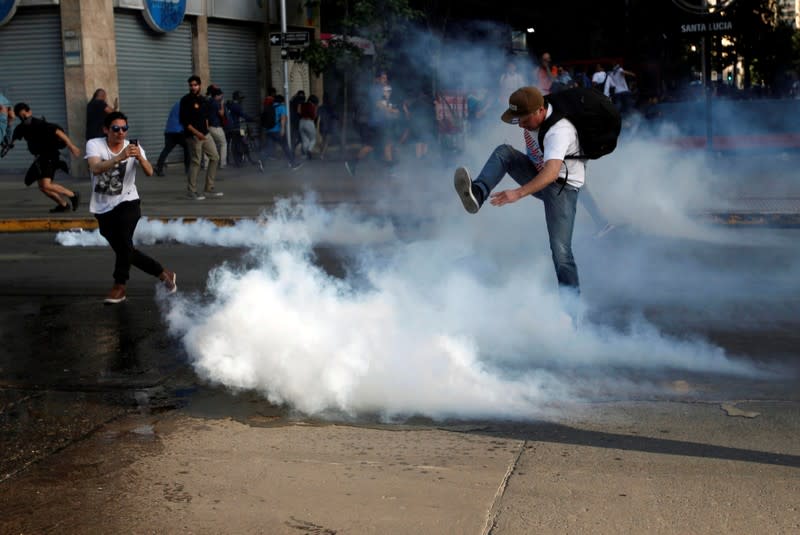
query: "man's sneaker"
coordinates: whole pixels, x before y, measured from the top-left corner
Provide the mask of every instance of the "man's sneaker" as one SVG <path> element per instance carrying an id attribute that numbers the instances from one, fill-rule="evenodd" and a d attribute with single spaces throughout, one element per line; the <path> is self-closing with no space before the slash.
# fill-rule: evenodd
<path id="1" fill-rule="evenodd" d="M 473 183 L 468 170 L 462 166 L 456 169 L 454 176 L 454 187 L 459 196 L 466 211 L 473 214 L 478 212 L 483 201 L 483 194 L 479 187 Z"/>
<path id="2" fill-rule="evenodd" d="M 176 278 L 177 279 L 176 273 L 166 269 L 165 268 L 159 278 L 162 282 L 168 294 L 174 294 L 177 290 Z"/>
<path id="3" fill-rule="evenodd" d="M 73 197 L 70 199 L 73 211 L 76 211 L 78 208 L 80 200 L 80 193 L 77 191 L 75 191 Z"/>
<path id="4" fill-rule="evenodd" d="M 291 170 L 293 171 L 297 170 L 303 166 L 304 162 L 302 161 L 296 161 L 295 163 L 291 164 L 290 165 Z"/>
<path id="5" fill-rule="evenodd" d="M 50 213 L 59 213 L 66 212 L 70 210 L 70 206 L 68 205 L 60 205 L 60 204 L 49 210 Z"/>
<path id="6" fill-rule="evenodd" d="M 223 196 L 224 194 L 223 192 L 211 190 L 212 191 L 205 191 L 204 194 L 206 197 L 213 198 L 218 198 Z"/>
<path id="7" fill-rule="evenodd" d="M 122 302 L 126 300 L 126 289 L 125 285 L 121 284 L 114 284 L 111 290 L 104 300 L 105 304 L 116 304 Z"/>
<path id="8" fill-rule="evenodd" d="M 350 175 L 351 177 L 355 177 L 356 170 L 355 165 L 355 163 L 350 161 L 346 161 L 344 165 L 347 171 Z"/>
<path id="9" fill-rule="evenodd" d="M 188 198 L 194 200 L 200 201 L 201 200 L 205 200 L 206 197 L 202 194 L 200 194 L 196 192 L 189 192 L 187 195 Z"/>

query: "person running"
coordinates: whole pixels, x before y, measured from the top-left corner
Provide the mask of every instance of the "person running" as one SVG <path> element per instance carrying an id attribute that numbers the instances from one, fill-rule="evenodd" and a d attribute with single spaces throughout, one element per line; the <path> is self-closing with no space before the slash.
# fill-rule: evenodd
<path id="1" fill-rule="evenodd" d="M 127 140 L 128 119 L 122 112 L 116 111 L 107 115 L 104 120 L 105 137 L 89 139 L 86 146 L 86 156 L 91 174 L 92 190 L 90 209 L 98 221 L 100 234 L 106 239 L 115 253 L 114 284 L 104 300 L 106 304 L 115 304 L 126 300 L 126 286 L 132 265 L 159 279 L 168 293 L 175 293 L 177 289 L 175 272 L 166 269 L 158 262 L 137 249 L 133 243 L 133 235 L 141 215 L 140 200 L 135 182 L 137 169 L 141 168 L 146 176 L 153 176 L 154 170 L 147 158 L 143 147 L 139 146 L 136 140 Z"/>
<path id="2" fill-rule="evenodd" d="M 27 186 L 37 181 L 40 190 L 43 194 L 56 202 L 56 206 L 49 211 L 53 213 L 66 212 L 71 208 L 74 212 L 79 207 L 80 194 L 54 182 L 54 177 L 56 170 L 60 169 L 66 173 L 70 172 L 67 163 L 60 158 L 59 149 L 67 147 L 75 158 L 80 155 L 80 150 L 59 126 L 34 117 L 30 108 L 24 101 L 14 105 L 14 114 L 22 121 L 14 130 L 11 143 L 17 140 L 25 139 L 29 150 L 36 158 L 28 170 L 24 180 Z"/>
<path id="3" fill-rule="evenodd" d="M 297 170 L 303 165 L 303 161 L 297 161 L 288 144 L 286 132 L 287 118 L 287 112 L 284 95 L 275 95 L 273 105 L 275 112 L 275 124 L 270 128 L 264 130 L 265 140 L 263 150 L 266 155 L 271 154 L 273 150 L 273 143 L 279 145 L 283 152 L 287 160 L 289 167 L 293 170 Z"/>

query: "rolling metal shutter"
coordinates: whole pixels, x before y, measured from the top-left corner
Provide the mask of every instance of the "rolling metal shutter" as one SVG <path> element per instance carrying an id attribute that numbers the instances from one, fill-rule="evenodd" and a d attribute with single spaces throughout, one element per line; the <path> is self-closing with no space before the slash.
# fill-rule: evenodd
<path id="1" fill-rule="evenodd" d="M 150 161 L 154 164 L 164 144 L 163 132 L 170 111 L 175 102 L 188 92 L 187 78 L 193 74 L 191 24 L 185 20 L 176 30 L 163 34 L 156 33 L 146 26 L 141 11 L 119 11 L 115 12 L 116 47 L 118 77 L 120 90 L 119 100 L 120 110 L 128 117 L 130 128 L 128 139 L 138 138 Z M 181 149 L 171 152 L 169 161 L 178 161 L 182 159 Z"/>
<path id="2" fill-rule="evenodd" d="M 67 121 L 60 17 L 57 8 L 19 8 L 9 23 L 0 29 L 0 90 L 12 104 L 22 101 L 29 105 L 35 117 L 43 116 L 49 121 L 67 128 Z M 28 168 L 33 160 L 25 141 L 20 141 L 0 162 L 0 172 L 17 172 Z M 67 132 L 76 145 L 83 147 L 83 132 Z M 68 154 L 68 150 L 61 153 Z M 15 121 L 14 126 L 20 122 Z"/>
<path id="3" fill-rule="evenodd" d="M 258 30 L 251 25 L 208 20 L 208 33 L 209 63 L 211 75 L 211 82 L 223 88 L 225 101 L 231 99 L 234 91 L 238 90 L 244 94 L 245 98 L 242 102 L 244 110 L 247 114 L 257 120 L 260 113 L 261 103 L 257 50 Z"/>

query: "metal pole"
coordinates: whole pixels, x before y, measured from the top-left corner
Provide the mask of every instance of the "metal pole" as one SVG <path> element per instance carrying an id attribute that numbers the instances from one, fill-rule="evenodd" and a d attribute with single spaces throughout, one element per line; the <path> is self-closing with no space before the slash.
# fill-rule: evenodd
<path id="1" fill-rule="evenodd" d="M 292 150 L 291 124 L 289 105 L 290 96 L 289 93 L 289 58 L 284 56 L 283 63 L 284 85 L 284 91 L 285 105 L 287 110 L 286 131 L 286 140 Z M 284 36 L 287 32 L 287 23 L 286 0 L 281 0 L 281 31 Z"/>
<path id="2" fill-rule="evenodd" d="M 702 67 L 703 85 L 705 93 L 705 111 L 706 133 L 706 149 L 709 151 L 713 150 L 712 113 L 712 95 L 711 70 L 709 62 L 710 54 L 709 38 L 711 33 L 707 31 L 703 34 L 702 43 Z M 707 16 L 708 13 L 708 0 L 703 0 L 702 4 Z"/>

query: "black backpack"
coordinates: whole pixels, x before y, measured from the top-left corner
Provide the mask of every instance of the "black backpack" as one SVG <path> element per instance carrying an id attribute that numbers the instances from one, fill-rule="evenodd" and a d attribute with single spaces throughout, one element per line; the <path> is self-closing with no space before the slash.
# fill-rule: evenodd
<path id="1" fill-rule="evenodd" d="M 277 121 L 276 116 L 275 104 L 272 104 L 265 107 L 261 114 L 260 118 L 260 122 L 262 127 L 269 130 L 275 127 Z"/>
<path id="2" fill-rule="evenodd" d="M 552 125 L 562 118 L 568 119 L 576 128 L 581 149 L 581 154 L 566 156 L 573 159 L 597 159 L 614 151 L 621 128 L 621 117 L 619 112 L 608 97 L 593 89 L 578 87 L 545 96 L 545 101 L 553 105 L 553 114 L 540 126 L 538 137 L 540 147 L 544 147 L 543 140 L 546 133 Z"/>

